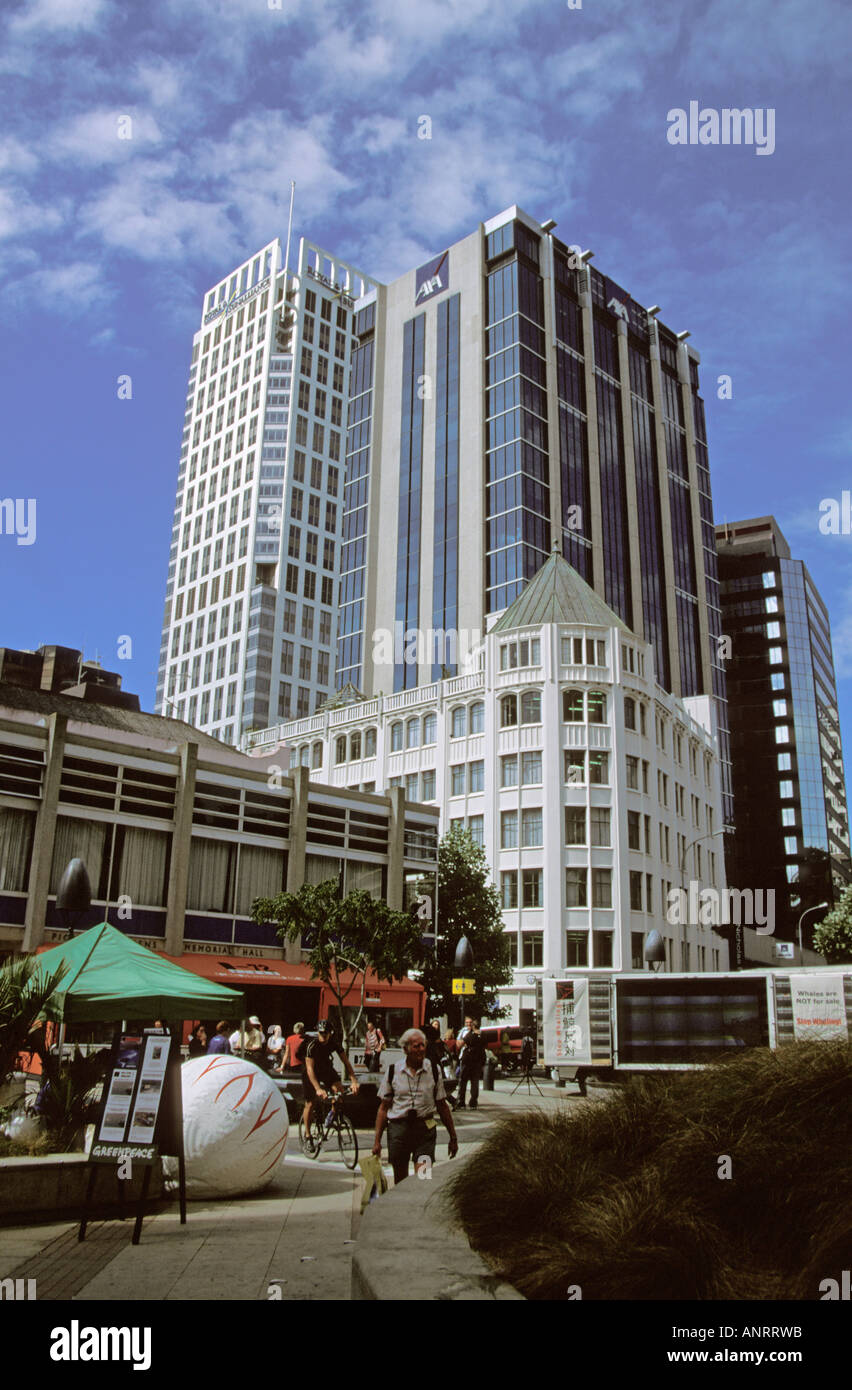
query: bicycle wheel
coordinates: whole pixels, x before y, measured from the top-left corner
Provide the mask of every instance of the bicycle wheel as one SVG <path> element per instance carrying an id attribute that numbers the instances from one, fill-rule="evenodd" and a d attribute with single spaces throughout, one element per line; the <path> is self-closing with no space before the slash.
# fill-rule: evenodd
<path id="1" fill-rule="evenodd" d="M 356 1167 L 358 1159 L 358 1142 L 356 1132 L 351 1122 L 346 1116 L 341 1114 L 338 1118 L 337 1127 L 338 1143 L 341 1157 L 346 1167 L 352 1170 Z"/>

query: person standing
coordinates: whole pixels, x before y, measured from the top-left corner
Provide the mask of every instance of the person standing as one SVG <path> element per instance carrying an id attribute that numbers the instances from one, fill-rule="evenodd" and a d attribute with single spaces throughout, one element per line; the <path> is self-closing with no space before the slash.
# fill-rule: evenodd
<path id="1" fill-rule="evenodd" d="M 481 1078 L 485 1057 L 485 1045 L 480 1033 L 478 1021 L 471 1020 L 471 1025 L 461 1041 L 459 1102 L 459 1108 L 466 1108 L 465 1100 L 468 1082 L 470 1083 L 470 1110 L 478 1109 L 479 1082 Z"/>
<path id="2" fill-rule="evenodd" d="M 365 1065 L 368 1072 L 375 1073 L 380 1072 L 380 1056 L 382 1051 L 386 1046 L 386 1042 L 381 1030 L 375 1020 L 368 1017 L 366 1031 L 364 1051 L 365 1055 Z"/>
<path id="3" fill-rule="evenodd" d="M 440 1020 L 434 1018 L 424 1029 L 427 1040 L 426 1056 L 428 1061 L 433 1061 L 440 1067 L 444 1059 L 445 1051 L 440 1030 Z"/>
<path id="4" fill-rule="evenodd" d="M 293 1032 L 287 1037 L 286 1046 L 279 1069 L 282 1070 L 286 1067 L 295 1068 L 301 1064 L 297 1054 L 304 1038 L 305 1026 L 303 1022 L 296 1022 L 293 1026 Z"/>
<path id="5" fill-rule="evenodd" d="M 208 1042 L 206 1030 L 203 1024 L 199 1023 L 189 1034 L 188 1043 L 188 1056 L 191 1058 L 206 1054 L 208 1050 Z"/>
<path id="6" fill-rule="evenodd" d="M 223 1020 L 217 1023 L 215 1036 L 210 1040 L 207 1050 L 208 1054 L 231 1054 L 231 1049 L 229 1038 L 230 1025 L 228 1021 Z"/>
<path id="7" fill-rule="evenodd" d="M 405 1052 L 405 1065 L 389 1067 L 379 1086 L 380 1107 L 377 1116 L 373 1154 L 381 1158 L 383 1131 L 388 1126 L 388 1155 L 393 1168 L 395 1185 L 408 1177 L 410 1160 L 414 1158 L 415 1166 L 419 1171 L 420 1161 L 427 1161 L 427 1170 L 434 1163 L 438 1114 L 446 1127 L 449 1137 L 449 1157 L 454 1158 L 458 1150 L 458 1141 L 439 1068 L 426 1062 L 426 1037 L 420 1029 L 408 1029 L 399 1040 Z"/>
<path id="8" fill-rule="evenodd" d="M 286 1050 L 286 1045 L 281 1024 L 272 1026 L 266 1045 L 267 1059 L 267 1065 L 270 1070 L 275 1069 L 280 1061 L 281 1055 Z"/>

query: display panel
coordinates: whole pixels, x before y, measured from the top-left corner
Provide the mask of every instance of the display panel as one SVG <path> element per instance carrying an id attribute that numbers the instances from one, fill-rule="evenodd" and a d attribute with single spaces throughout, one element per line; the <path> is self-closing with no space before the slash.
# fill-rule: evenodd
<path id="1" fill-rule="evenodd" d="M 769 1046 L 767 983 L 765 978 L 674 979 L 668 989 L 658 976 L 651 979 L 624 978 L 616 981 L 617 1047 L 619 1064 L 671 1063 L 706 1063 L 718 1056 L 745 1048 Z"/>

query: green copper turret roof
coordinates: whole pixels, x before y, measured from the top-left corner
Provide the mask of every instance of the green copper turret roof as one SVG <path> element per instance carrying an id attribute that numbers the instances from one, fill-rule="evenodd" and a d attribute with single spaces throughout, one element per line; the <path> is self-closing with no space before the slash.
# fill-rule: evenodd
<path id="1" fill-rule="evenodd" d="M 549 623 L 616 627 L 627 634 L 631 631 L 622 620 L 564 559 L 555 550 L 511 606 L 501 616 L 490 631 L 502 632 Z"/>

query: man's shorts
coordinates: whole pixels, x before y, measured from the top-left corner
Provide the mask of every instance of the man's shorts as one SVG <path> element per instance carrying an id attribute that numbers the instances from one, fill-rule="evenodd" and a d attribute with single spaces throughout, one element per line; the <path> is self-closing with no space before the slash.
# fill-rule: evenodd
<path id="1" fill-rule="evenodd" d="M 306 1103 L 317 1100 L 317 1091 L 310 1081 L 305 1069 L 302 1080 L 303 1086 L 303 1098 Z M 339 1075 L 335 1072 L 333 1076 L 328 1078 L 318 1078 L 323 1089 L 329 1093 L 334 1084 L 340 1081 Z"/>
<path id="2" fill-rule="evenodd" d="M 428 1127 L 423 1119 L 419 1119 L 412 1123 L 404 1119 L 388 1121 L 388 1153 L 391 1164 L 400 1163 L 407 1159 L 427 1156 L 434 1162 L 438 1126 Z"/>

